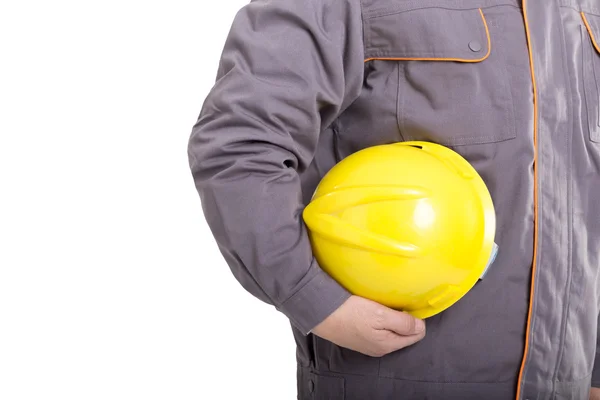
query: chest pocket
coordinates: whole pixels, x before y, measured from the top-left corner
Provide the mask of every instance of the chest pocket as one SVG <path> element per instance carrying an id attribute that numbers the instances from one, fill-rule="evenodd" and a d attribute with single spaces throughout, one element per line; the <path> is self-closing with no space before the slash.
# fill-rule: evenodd
<path id="1" fill-rule="evenodd" d="M 405 140 L 425 140 L 448 146 L 458 146 L 499 142 L 516 137 L 513 102 L 504 58 L 496 48 L 483 9 L 451 9 L 436 7 L 404 10 L 367 16 L 365 23 L 366 62 L 398 62 L 398 74 L 397 118 L 401 137 Z"/>
<path id="2" fill-rule="evenodd" d="M 585 61 L 583 67 L 584 71 L 584 82 L 585 100 L 587 104 L 588 123 L 590 135 L 590 139 L 594 142 L 600 143 L 600 16 L 587 13 L 581 13 L 585 27 L 584 38 L 584 57 Z"/>

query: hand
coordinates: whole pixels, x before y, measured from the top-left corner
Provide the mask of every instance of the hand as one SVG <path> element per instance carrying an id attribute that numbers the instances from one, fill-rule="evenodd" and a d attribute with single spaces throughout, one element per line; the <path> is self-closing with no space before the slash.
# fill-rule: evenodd
<path id="1" fill-rule="evenodd" d="M 590 396 L 590 400 L 600 400 L 600 389 L 598 388 L 591 388 Z"/>
<path id="2" fill-rule="evenodd" d="M 314 334 L 335 344 L 373 357 L 381 357 L 387 354 L 414 344 L 424 338 L 426 332 L 425 322 L 402 312 L 396 311 L 377 303 L 357 296 L 351 296 L 348 300 L 326 319 L 312 330 Z"/>

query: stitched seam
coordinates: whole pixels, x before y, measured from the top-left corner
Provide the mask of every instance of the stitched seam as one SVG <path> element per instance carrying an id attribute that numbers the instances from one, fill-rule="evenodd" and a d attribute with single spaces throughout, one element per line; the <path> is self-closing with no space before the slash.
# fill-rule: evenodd
<path id="1" fill-rule="evenodd" d="M 568 4 L 564 3 L 566 4 L 561 4 L 560 3 L 559 8 L 571 9 L 579 13 L 584 12 L 587 14 L 590 14 L 596 16 L 600 16 L 600 8 L 591 7 L 579 7 L 579 5 L 575 4 Z"/>
<path id="2" fill-rule="evenodd" d="M 365 12 L 364 7 L 363 0 L 360 0 L 361 21 L 361 25 L 363 42 L 363 56 L 366 55 L 367 50 L 369 47 L 368 37 L 367 37 L 370 30 L 366 28 L 365 19 Z M 366 75 L 363 69 L 363 81 L 366 77 Z"/>
<path id="3" fill-rule="evenodd" d="M 523 0 L 523 19 L 525 28 L 531 75 L 533 94 L 533 114 L 534 158 L 533 162 L 534 176 L 533 200 L 534 204 L 534 235 L 532 268 L 530 288 L 530 294 L 528 311 L 526 325 L 526 334 L 522 360 L 517 381 L 517 385 L 516 400 L 520 400 L 523 389 L 523 384 L 526 380 L 527 372 L 526 366 L 535 338 L 531 333 L 535 328 L 537 317 L 535 312 L 537 309 L 537 302 L 534 301 L 535 297 L 535 284 L 538 271 L 537 265 L 540 261 L 541 257 L 537 250 L 542 242 L 541 233 L 541 224 L 538 224 L 538 218 L 542 204 L 539 194 L 538 167 L 541 155 L 538 151 L 538 115 L 540 108 L 537 97 L 537 88 L 535 74 L 533 53 L 531 47 L 532 42 L 527 15 L 527 0 Z"/>
<path id="4" fill-rule="evenodd" d="M 593 127 L 592 122 L 592 118 L 590 115 L 592 108 L 591 104 L 592 100 L 589 95 L 587 88 L 584 81 L 583 95 L 586 106 L 587 120 L 588 128 L 590 135 L 590 139 L 594 142 L 594 138 L 592 134 L 592 129 Z M 585 81 L 586 75 L 586 54 L 585 54 L 587 50 L 585 44 L 582 50 L 582 60 L 583 76 Z M 583 45 L 587 38 L 584 34 L 584 27 L 580 32 L 582 43 Z M 594 74 L 593 67 L 592 65 L 592 74 Z"/>
<path id="5" fill-rule="evenodd" d="M 472 7 L 458 8 L 460 9 L 440 6 L 430 6 L 420 7 L 416 6 L 411 8 L 393 11 L 381 14 L 366 17 L 366 20 L 377 19 L 383 17 L 397 15 L 409 12 L 421 10 L 436 9 L 451 11 L 469 11 L 481 9 L 478 7 Z"/>
<path id="6" fill-rule="evenodd" d="M 590 140 L 594 142 L 600 142 L 600 134 L 595 134 L 597 128 L 600 131 L 596 126 L 600 126 L 600 104 L 597 108 L 596 114 L 593 111 L 593 95 L 588 97 L 587 87 L 584 87 L 584 95 L 587 105 L 588 125 Z M 589 34 L 589 38 L 591 42 L 590 55 L 590 61 L 592 64 L 590 67 L 592 71 L 592 75 L 596 85 L 597 95 L 600 99 L 600 78 L 597 73 L 596 68 L 593 64 L 594 52 L 594 47 L 598 52 L 599 57 L 600 55 L 600 48 L 596 42 L 590 26 L 584 13 L 582 11 L 581 16 L 586 29 Z M 586 39 L 582 36 L 584 78 L 585 80 L 586 51 L 586 47 L 585 43 Z"/>
<path id="7" fill-rule="evenodd" d="M 406 140 L 403 134 L 404 128 L 403 123 L 403 119 L 404 101 L 405 97 L 401 91 L 401 81 L 402 73 L 405 73 L 403 64 L 398 63 L 396 66 L 397 68 L 397 88 L 396 111 L 396 121 L 398 129 L 399 134 L 401 139 L 406 141 Z"/>
<path id="8" fill-rule="evenodd" d="M 514 381 L 513 378 L 501 381 L 486 381 L 482 382 L 472 381 L 437 381 L 415 380 L 391 377 L 361 374 L 346 372 L 322 371 L 305 367 L 300 368 L 309 369 L 310 373 L 319 376 L 338 378 L 343 378 L 343 376 L 353 376 L 366 378 L 375 380 L 380 379 L 403 382 L 415 383 L 438 384 L 477 385 L 491 385 L 506 384 Z M 567 382 L 556 382 L 561 386 L 565 386 L 570 387 L 580 385 L 582 381 L 588 380 L 591 375 L 591 373 L 580 379 Z M 554 381 L 546 380 L 541 380 L 541 382 L 551 383 Z"/>
<path id="9" fill-rule="evenodd" d="M 600 52 L 600 46 L 598 42 L 596 40 L 590 25 L 588 21 L 584 12 L 581 12 L 581 14 L 584 24 L 586 27 L 590 36 L 593 45 L 595 49 L 599 54 Z"/>
<path id="10" fill-rule="evenodd" d="M 558 381 L 554 382 L 556 383 L 560 386 L 565 386 L 570 387 L 578 385 L 583 381 L 585 381 L 589 379 L 592 375 L 592 373 L 590 373 L 581 378 L 570 381 L 564 381 L 566 382 Z"/>
<path id="11" fill-rule="evenodd" d="M 401 57 L 393 57 L 394 51 L 380 51 L 374 52 L 373 57 L 369 57 L 366 61 L 373 59 L 386 58 L 394 60 L 411 60 L 415 59 L 420 60 L 433 60 L 444 59 L 449 58 L 439 55 L 441 51 L 433 51 L 429 52 L 425 51 L 415 52 L 409 55 Z M 483 59 L 472 59 L 468 58 L 452 57 L 451 60 L 466 60 L 472 62 L 476 62 L 483 61 Z"/>
<path id="12" fill-rule="evenodd" d="M 365 20 L 375 19 L 381 17 L 395 15 L 418 10 L 433 9 L 442 9 L 452 11 L 459 11 L 476 10 L 482 8 L 489 8 L 509 6 L 520 9 L 518 5 L 508 2 L 500 4 L 488 4 L 487 2 L 482 5 L 476 6 L 462 6 L 458 5 L 454 7 L 450 7 L 438 5 L 433 5 L 427 6 L 417 5 L 407 8 L 392 7 L 369 11 L 365 12 Z"/>
<path id="13" fill-rule="evenodd" d="M 486 381 L 482 382 L 462 381 L 438 381 L 416 380 L 383 376 L 370 375 L 347 372 L 342 372 L 330 371 L 331 374 L 338 375 L 342 375 L 362 377 L 372 379 L 384 379 L 396 381 L 408 382 L 417 383 L 440 384 L 471 384 L 475 385 L 482 384 L 503 384 L 513 382 L 515 378 L 510 378 L 506 380 L 500 381 Z M 322 373 L 322 371 L 316 371 L 312 372 L 318 375 Z"/>
<path id="14" fill-rule="evenodd" d="M 481 8 L 478 8 L 479 12 L 481 16 L 485 29 L 485 34 L 487 38 L 487 43 L 488 49 L 487 53 L 483 58 L 477 59 L 450 58 L 445 58 L 441 57 L 437 58 L 419 57 L 373 57 L 367 58 L 364 62 L 375 60 L 405 61 L 452 61 L 470 63 L 480 62 L 486 60 L 489 56 L 491 52 L 491 40 L 488 26 L 485 17 Z M 431 54 L 429 53 L 422 53 L 425 54 Z"/>
<path id="15" fill-rule="evenodd" d="M 599 141 L 598 135 L 593 133 L 594 131 L 593 127 L 600 127 L 600 115 L 588 115 L 588 118 L 590 126 L 590 134 L 593 141 Z M 596 97 L 600 102 L 600 78 L 598 75 L 599 73 L 596 67 L 597 64 L 592 61 L 592 73 L 593 73 L 596 90 Z M 600 114 L 600 103 L 596 109 L 596 114 Z M 592 49 L 591 54 L 592 59 L 594 58 L 593 51 Z M 598 56 L 600 56 L 600 52 L 599 50 Z M 596 46 L 596 44 L 593 45 Z"/>
<path id="16" fill-rule="evenodd" d="M 505 113 L 505 123 L 508 128 L 508 134 L 499 137 L 500 139 L 505 140 L 512 139 L 516 138 L 517 134 L 516 127 L 516 117 L 515 108 L 516 106 L 510 82 L 510 74 L 507 67 L 507 63 L 503 61 L 502 65 L 503 79 L 505 90 L 509 96 L 510 104 L 509 110 L 510 114 L 509 118 L 507 118 Z M 499 52 L 500 52 L 504 60 L 506 60 L 507 56 L 501 47 Z"/>
<path id="17" fill-rule="evenodd" d="M 384 379 L 396 381 L 417 383 L 440 384 L 460 384 L 483 385 L 492 385 L 509 383 L 514 381 L 514 378 L 501 381 L 485 381 L 481 382 L 473 381 L 437 381 L 415 380 L 391 377 L 370 375 L 346 372 L 326 371 L 322 371 L 314 368 L 306 367 L 300 365 L 301 369 L 307 370 L 312 374 L 319 376 L 324 376 L 328 377 L 341 378 L 345 376 L 356 376 L 375 380 L 380 379 Z M 576 379 L 571 381 L 557 382 L 560 386 L 575 386 L 580 385 L 582 381 L 588 380 L 594 373 L 590 373 L 580 379 Z M 546 383 L 550 383 L 553 381 L 545 380 L 540 381 Z"/>
<path id="18" fill-rule="evenodd" d="M 535 283 L 538 278 L 539 270 L 536 266 L 531 278 L 533 287 L 531 292 L 529 301 L 531 304 L 531 310 L 529 314 L 531 321 L 527 329 L 528 333 L 535 331 L 538 319 L 537 310 L 538 305 L 536 301 L 534 301 L 536 293 Z M 530 334 L 527 345 L 526 358 L 524 359 L 523 366 L 525 366 L 535 343 L 535 335 Z M 543 241 L 541 235 L 541 223 L 538 227 L 537 244 L 534 244 L 534 251 L 537 251 L 537 248 L 541 248 Z M 542 259 L 542 254 L 539 253 L 534 261 L 533 265 L 541 265 Z M 541 196 L 538 196 L 538 210 L 542 209 L 542 201 Z M 523 371 L 522 380 L 526 382 L 527 371 L 524 367 Z M 534 190 L 539 194 L 539 183 Z M 537 163 L 539 165 L 541 154 L 539 153 Z M 537 215 L 542 214 L 539 210 Z"/>
<path id="19" fill-rule="evenodd" d="M 451 142 L 466 140 L 473 140 L 477 139 L 484 140 L 489 140 L 498 139 L 503 137 L 505 136 L 491 135 L 479 135 L 475 136 L 459 136 L 455 138 L 452 139 Z M 511 139 L 512 137 L 507 136 L 506 139 Z"/>
<path id="20" fill-rule="evenodd" d="M 485 137 L 475 137 L 471 138 L 459 137 L 447 139 L 438 139 L 437 143 L 443 145 L 452 147 L 456 147 L 472 145 L 477 145 L 493 143 L 499 143 L 510 140 L 514 139 L 515 137 L 509 130 L 504 133 L 497 135 L 499 136 Z M 421 139 L 409 136 L 405 136 L 407 141 L 419 140 Z"/>
<path id="21" fill-rule="evenodd" d="M 561 324 L 561 331 L 559 349 L 559 353 L 553 377 L 553 388 L 552 393 L 555 394 L 557 389 L 556 385 L 560 369 L 564 355 L 568 320 L 570 315 L 570 307 L 573 282 L 573 266 L 572 237 L 572 218 L 573 212 L 571 168 L 572 150 L 571 152 L 572 142 L 570 139 L 572 136 L 572 132 L 568 132 L 565 137 L 568 158 L 567 169 L 567 208 L 568 212 L 567 219 L 567 253 L 568 271 L 566 287 L 567 292 L 563 312 Z M 562 54 L 566 54 L 565 32 L 561 30 L 562 43 Z M 574 121 L 571 114 L 572 106 L 571 101 L 567 100 L 569 104 L 568 109 L 567 121 Z M 562 57 L 563 77 L 566 69 L 565 61 L 566 57 Z M 570 80 L 567 80 L 569 91 L 567 99 L 571 99 L 571 91 Z M 559 29 L 563 28 L 559 23 Z"/>

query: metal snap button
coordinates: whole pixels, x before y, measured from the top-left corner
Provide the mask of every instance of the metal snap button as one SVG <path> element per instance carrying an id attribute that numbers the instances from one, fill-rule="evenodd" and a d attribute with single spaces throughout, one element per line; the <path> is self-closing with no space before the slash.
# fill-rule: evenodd
<path id="1" fill-rule="evenodd" d="M 482 47 L 481 43 L 478 41 L 475 40 L 470 42 L 469 43 L 468 45 L 472 52 L 477 52 L 481 51 Z"/>

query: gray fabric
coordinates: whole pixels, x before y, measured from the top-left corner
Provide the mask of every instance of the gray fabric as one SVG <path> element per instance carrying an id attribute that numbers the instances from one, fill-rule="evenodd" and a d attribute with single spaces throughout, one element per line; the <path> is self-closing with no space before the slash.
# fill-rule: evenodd
<path id="1" fill-rule="evenodd" d="M 600 56 L 592 44 L 591 35 L 600 41 L 600 3 L 596 0 L 528 0 L 526 6 L 537 89 L 538 120 L 537 161 L 538 185 L 534 186 L 534 123 L 533 88 L 523 11 L 518 0 L 254 0 L 237 15 L 223 53 L 216 84 L 206 100 L 189 142 L 190 165 L 208 223 L 233 273 L 247 290 L 282 311 L 291 320 L 297 345 L 299 399 L 508 399 L 587 399 L 591 383 L 600 386 L 600 359 L 596 362 L 600 288 Z M 428 337 L 416 345 L 381 358 L 367 357 L 306 333 L 339 306 L 350 294 L 323 272 L 313 258 L 301 214 L 321 177 L 339 160 L 365 147 L 407 140 L 424 140 L 448 145 L 462 155 L 479 171 L 493 196 L 498 220 L 496 240 L 501 250 L 489 274 L 453 307 L 428 320 Z M 535 277 L 531 276 L 534 249 L 534 223 L 538 233 Z M 526 360 L 521 386 L 516 387 L 523 356 Z M 538 197 L 538 219 L 534 218 L 534 189 Z M 535 279 L 534 297 L 529 299 L 531 278 Z M 524 355 L 526 329 L 530 334 L 528 350 Z M 586 15 L 592 34 L 583 25 L 582 12 Z M 530 300 L 532 305 L 531 324 L 526 325 Z"/>
<path id="2" fill-rule="evenodd" d="M 468 60 L 477 60 L 485 57 L 489 49 L 486 31 L 480 12 L 476 9 L 462 10 L 439 9 L 416 9 L 408 11 L 393 13 L 387 13 L 380 16 L 376 14 L 364 20 L 365 30 L 364 43 L 367 59 L 377 57 L 390 58 L 458 58 Z M 439 24 L 449 23 L 455 26 L 453 34 L 449 35 L 438 28 Z M 417 19 L 425 19 L 429 23 L 415 26 L 411 21 Z M 472 42 L 480 44 L 475 52 L 467 45 Z"/>
<path id="3" fill-rule="evenodd" d="M 190 141 L 190 163 L 208 222 L 224 255 L 236 276 L 247 289 L 261 299 L 275 305 L 293 321 L 297 328 L 306 333 L 344 302 L 349 294 L 322 271 L 314 261 L 301 216 L 302 209 L 300 175 L 306 171 L 314 156 L 321 131 L 331 124 L 338 114 L 359 95 L 362 81 L 363 59 L 359 3 L 351 5 L 332 1 L 326 8 L 316 0 L 310 8 L 301 2 L 285 1 L 258 1 L 252 3 L 237 15 L 223 53 L 216 85 L 206 100 Z"/>

